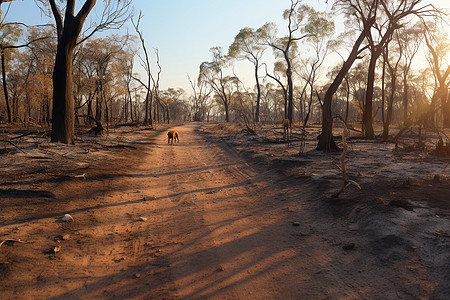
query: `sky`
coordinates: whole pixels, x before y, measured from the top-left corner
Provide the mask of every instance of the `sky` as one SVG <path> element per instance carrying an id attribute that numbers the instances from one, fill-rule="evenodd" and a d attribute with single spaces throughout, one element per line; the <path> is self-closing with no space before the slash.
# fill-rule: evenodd
<path id="1" fill-rule="evenodd" d="M 136 16 L 141 10 L 143 15 L 141 25 L 147 49 L 158 48 L 162 68 L 160 89 L 175 88 L 183 88 L 188 94 L 192 92 L 187 74 L 193 79 L 197 77 L 200 64 L 204 61 L 210 61 L 212 57 L 209 51 L 211 47 L 220 46 L 226 51 L 233 41 L 236 34 L 244 27 L 259 28 L 267 22 L 275 22 L 281 33 L 286 26 L 286 22 L 282 17 L 283 10 L 290 7 L 290 0 L 133 0 L 132 4 Z M 11 4 L 5 21 L 33 24 L 53 23 L 54 21 L 43 16 L 31 0 L 15 0 Z M 249 87 L 253 85 L 251 69 L 252 65 L 248 62 L 236 63 L 235 72 Z M 318 10 L 323 10 L 330 6 L 325 0 L 304 0 L 304 3 L 313 6 Z M 435 6 L 450 9 L 450 0 L 430 0 Z M 130 23 L 126 25 L 130 33 L 135 33 Z M 342 22 L 337 22 L 337 31 L 342 30 Z M 95 9 L 100 9 L 102 0 L 98 0 Z M 8 3 L 2 5 L 3 12 L 7 9 Z M 272 56 L 272 51 L 266 51 L 266 56 Z M 110 31 L 106 34 L 117 34 L 117 31 Z M 77 1 L 78 7 L 84 1 Z M 153 53 L 151 59 L 155 60 Z M 122 34 L 127 28 L 123 28 Z M 57 4 L 61 5 L 58 0 Z"/>

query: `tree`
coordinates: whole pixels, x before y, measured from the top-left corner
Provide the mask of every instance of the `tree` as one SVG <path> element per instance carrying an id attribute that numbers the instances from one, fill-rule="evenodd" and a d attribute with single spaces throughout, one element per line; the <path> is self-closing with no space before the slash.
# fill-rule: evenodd
<path id="1" fill-rule="evenodd" d="M 375 17 L 373 17 L 364 22 L 364 28 L 355 42 L 351 51 L 347 59 L 343 64 L 339 72 L 327 90 L 323 101 L 322 118 L 322 129 L 317 147 L 315 149 L 329 152 L 339 150 L 339 148 L 335 142 L 332 134 L 333 122 L 332 111 L 331 111 L 333 95 L 337 90 L 348 72 L 348 71 L 361 52 L 365 50 L 365 46 L 360 50 L 360 46 L 367 35 L 371 27 L 375 21 Z"/>
<path id="2" fill-rule="evenodd" d="M 266 48 L 262 44 L 264 37 L 264 33 L 261 29 L 255 30 L 251 28 L 247 27 L 240 30 L 240 32 L 236 35 L 233 43 L 229 46 L 228 56 L 241 60 L 246 59 L 251 62 L 254 66 L 254 73 L 256 85 L 257 92 L 256 97 L 256 101 L 255 122 L 259 122 L 261 93 L 261 88 L 259 78 L 258 71 L 261 65 L 260 62 L 262 56 Z"/>
<path id="3" fill-rule="evenodd" d="M 52 13 L 56 23 L 57 39 L 57 48 L 53 78 L 53 101 L 51 141 L 69 144 L 74 144 L 74 102 L 72 74 L 73 70 L 73 56 L 75 47 L 82 42 L 90 37 L 96 32 L 112 28 L 119 28 L 127 18 L 126 14 L 129 6 L 129 0 L 118 1 L 116 6 L 112 5 L 112 0 L 106 0 L 106 6 L 99 24 L 89 33 L 85 35 L 79 40 L 82 29 L 87 17 L 97 1 L 95 0 L 86 0 L 77 14 L 75 16 L 75 0 L 67 0 L 65 8 L 64 16 L 56 5 L 55 0 L 49 0 Z"/>
<path id="4" fill-rule="evenodd" d="M 214 47 L 210 49 L 214 59 L 210 62 L 205 62 L 201 63 L 200 68 L 198 82 L 207 82 L 210 86 L 214 92 L 219 103 L 223 104 L 225 112 L 225 118 L 226 122 L 230 122 L 229 112 L 230 104 L 232 99 L 232 95 L 235 88 L 239 83 L 239 79 L 235 76 L 224 76 L 224 69 L 228 66 L 229 62 L 222 52 L 222 47 Z"/>
<path id="5" fill-rule="evenodd" d="M 56 5 L 55 0 L 49 0 L 55 20 L 57 29 L 57 41 L 58 39 L 57 51 L 53 76 L 53 105 L 51 142 L 60 142 L 70 144 L 74 144 L 74 101 L 72 84 L 73 58 L 73 52 L 85 21 L 89 13 L 96 3 L 96 0 L 87 0 L 79 11 L 77 15 L 74 16 L 75 0 L 67 0 L 65 15 L 64 20 L 60 11 Z"/>
<path id="6" fill-rule="evenodd" d="M 8 118 L 8 122 L 11 123 L 12 121 L 11 110 L 8 95 L 7 85 L 6 70 L 6 59 L 7 49 L 20 48 L 12 45 L 18 41 L 22 33 L 21 29 L 17 25 L 13 24 L 7 24 L 9 23 L 3 24 L 3 22 L 0 26 L 0 50 L 2 73 L 3 89 Z"/>
<path id="7" fill-rule="evenodd" d="M 382 111 L 383 117 L 383 139 L 387 139 L 389 136 L 389 128 L 393 114 L 393 106 L 396 98 L 395 96 L 396 92 L 399 64 L 403 56 L 403 49 L 400 47 L 398 47 L 399 43 L 397 43 L 398 51 L 394 51 L 394 55 L 390 54 L 389 48 L 390 44 L 386 45 L 383 50 L 383 68 L 387 67 L 388 72 L 390 81 L 389 87 L 390 91 L 387 106 L 386 115 L 384 118 L 384 106 Z M 398 42 L 398 34 L 396 34 L 396 39 Z"/>
<path id="8" fill-rule="evenodd" d="M 399 48 L 404 52 L 403 58 L 403 62 L 401 68 L 402 75 L 403 93 L 403 122 L 405 126 L 409 121 L 408 113 L 409 97 L 409 89 L 408 80 L 410 77 L 411 66 L 414 58 L 419 49 L 423 39 L 423 33 L 422 35 L 424 29 L 421 23 L 416 23 L 410 27 L 403 27 L 398 36 L 398 42 Z"/>
<path id="9" fill-rule="evenodd" d="M 434 118 L 436 106 L 436 100 L 439 99 L 441 103 L 441 107 L 443 114 L 443 123 L 444 127 L 450 127 L 450 106 L 448 103 L 448 87 L 450 83 L 449 79 L 450 75 L 450 65 L 446 59 L 447 54 L 450 49 L 450 44 L 447 39 L 445 34 L 436 30 L 438 28 L 431 24 L 425 24 L 425 40 L 428 50 L 427 59 L 434 76 L 436 84 L 435 93 L 432 98 L 431 113 Z"/>
<path id="10" fill-rule="evenodd" d="M 282 38 L 276 38 L 276 26 L 272 23 L 266 23 L 261 29 L 265 33 L 267 45 L 271 46 L 275 52 L 280 54 L 284 59 L 286 64 L 286 70 L 285 72 L 287 80 L 287 110 L 285 113 L 285 117 L 289 119 L 292 124 L 293 118 L 293 92 L 294 88 L 292 74 L 292 52 L 295 50 L 296 42 L 306 37 L 306 35 L 300 37 L 296 37 L 296 33 L 300 31 L 301 26 L 305 16 L 299 0 L 291 0 L 291 7 L 283 12 L 283 18 L 288 21 L 288 35 Z"/>
<path id="11" fill-rule="evenodd" d="M 141 42 L 141 45 L 144 53 L 144 57 L 139 56 L 141 63 L 147 74 L 147 83 L 145 83 L 140 80 L 136 78 L 146 90 L 145 105 L 145 113 L 144 124 L 153 126 L 152 113 L 152 103 L 153 97 L 151 85 L 153 78 L 151 70 L 151 66 L 149 57 L 145 43 L 145 39 L 144 38 L 143 33 L 139 28 L 141 20 L 143 16 L 141 11 L 139 15 L 136 22 L 132 20 L 133 25 L 138 36 Z"/>
<path id="12" fill-rule="evenodd" d="M 368 32 L 367 37 L 370 53 L 370 58 L 363 116 L 363 125 L 365 132 L 365 136 L 369 138 L 374 138 L 373 121 L 373 110 L 372 105 L 375 77 L 375 70 L 377 61 L 381 54 L 386 44 L 391 38 L 394 32 L 408 22 L 415 16 L 421 18 L 440 14 L 432 5 L 427 5 L 418 7 L 422 0 L 378 0 L 374 1 L 364 0 L 335 0 L 335 7 L 342 10 L 347 16 L 351 20 L 360 27 L 369 19 L 376 16 L 377 20 L 373 25 L 373 29 Z"/>
<path id="13" fill-rule="evenodd" d="M 304 95 L 308 84 L 310 88 L 310 97 L 307 112 L 303 119 L 303 127 L 305 127 L 309 118 L 313 97 L 315 90 L 315 83 L 317 79 L 319 69 L 322 65 L 327 55 L 329 48 L 329 42 L 331 37 L 334 32 L 334 21 L 329 21 L 330 16 L 324 13 L 317 12 L 312 7 L 304 5 L 304 9 L 308 11 L 309 18 L 310 20 L 302 30 L 302 33 L 307 35 L 305 42 L 313 49 L 314 55 L 310 57 L 301 60 L 304 66 L 304 73 L 299 75 L 306 81 L 305 87 L 303 88 L 302 95 Z M 303 112 L 303 106 L 301 102 L 301 110 Z"/>
<path id="14" fill-rule="evenodd" d="M 205 80 L 200 81 L 198 79 L 196 82 L 192 81 L 189 75 L 187 75 L 189 81 L 191 85 L 193 91 L 193 95 L 191 98 L 193 103 L 192 104 L 193 115 L 192 117 L 194 121 L 204 121 L 205 117 L 209 114 L 209 110 L 210 108 L 208 104 L 208 100 L 212 91 L 212 90 Z"/>

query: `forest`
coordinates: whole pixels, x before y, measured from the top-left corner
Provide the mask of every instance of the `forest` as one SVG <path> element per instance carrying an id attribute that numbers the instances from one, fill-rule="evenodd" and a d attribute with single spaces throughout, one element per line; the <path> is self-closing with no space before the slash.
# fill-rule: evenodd
<path id="1" fill-rule="evenodd" d="M 267 19 L 258 27 L 244 27 L 229 36 L 230 44 L 210 46 L 208 59 L 198 61 L 195 74 L 182 69 L 188 89 L 177 86 L 161 87 L 166 66 L 161 51 L 152 40 L 152 31 L 166 28 L 145 28 L 146 10 L 138 10 L 132 0 L 31 0 L 29 10 L 52 21 L 46 24 L 27 24 L 7 17 L 18 0 L 0 0 L 0 44 L 2 88 L 0 94 L 0 288 L 5 299 L 94 299 L 450 299 L 450 173 L 450 23 L 449 8 L 424 0 L 325 0 L 321 1 L 287 0 L 283 11 L 273 11 L 274 20 Z M 252 13 L 263 13 L 257 6 Z M 273 21 L 281 15 L 283 23 Z"/>
<path id="2" fill-rule="evenodd" d="M 74 143 L 72 124 L 102 124 L 106 127 L 114 124 L 135 123 L 151 126 L 155 123 L 169 123 L 173 121 L 245 121 L 254 128 L 256 124 L 277 124 L 286 118 L 303 128 L 309 124 L 322 124 L 322 135 L 317 149 L 333 150 L 335 145 L 328 133 L 333 126 L 333 119 L 339 119 L 368 138 L 375 138 L 374 125 L 381 126 L 383 139 L 389 139 L 391 126 L 410 127 L 446 128 L 450 126 L 450 103 L 448 99 L 449 72 L 448 61 L 449 40 L 445 30 L 449 18 L 443 10 L 421 1 L 385 1 L 335 1 L 331 11 L 321 12 L 300 1 L 291 1 L 291 6 L 282 13 L 287 25 L 287 36 L 279 36 L 276 24 L 268 22 L 259 28 L 242 28 L 231 45 L 210 48 L 211 61 L 199 62 L 199 74 L 193 78 L 187 77 L 193 89 L 189 92 L 175 86 L 162 91 L 159 86 L 160 73 L 163 67 L 159 62 L 158 49 L 150 46 L 151 42 L 145 40 L 140 27 L 141 14 L 131 15 L 131 2 L 107 1 L 101 20 L 84 32 L 81 21 L 77 32 L 66 41 L 66 32 L 70 18 L 86 18 L 95 2 L 89 0 L 77 15 L 63 18 L 56 5 L 51 5 L 57 32 L 54 25 L 29 27 L 25 24 L 3 23 L 1 33 L 3 88 L 0 117 L 3 122 L 34 123 L 52 127 L 52 141 Z M 254 86 L 246 85 L 233 71 L 232 64 L 243 59 L 254 71 Z M 97 38 L 95 33 L 127 26 L 130 22 L 135 32 L 125 35 L 106 35 Z M 59 47 L 69 47 L 68 54 L 73 66 L 60 67 L 58 61 Z M 344 16 L 346 30 L 336 36 L 333 15 Z M 263 59 L 265 52 L 272 52 L 272 67 Z M 44 0 L 36 9 L 51 14 Z M 325 58 L 335 56 L 334 65 L 324 66 Z M 4 5 L 14 5 L 13 1 L 3 1 Z M 60 132 L 55 128 L 67 128 Z"/>

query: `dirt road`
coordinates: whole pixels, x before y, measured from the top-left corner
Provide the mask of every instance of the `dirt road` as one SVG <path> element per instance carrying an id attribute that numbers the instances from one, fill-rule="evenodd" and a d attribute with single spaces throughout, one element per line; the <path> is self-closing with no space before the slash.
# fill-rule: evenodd
<path id="1" fill-rule="evenodd" d="M 47 197 L 34 214 L 5 216 L 0 226 L 6 238 L 22 239 L 25 243 L 11 243 L 2 247 L 4 264 L 0 265 L 0 281 L 5 299 L 27 299 L 31 298 L 72 299 L 279 299 L 386 299 L 439 298 L 446 293 L 446 287 L 429 273 L 425 262 L 418 256 L 415 244 L 391 232 L 383 237 L 369 236 L 346 218 L 340 218 L 338 209 L 322 202 L 325 185 L 283 176 L 275 164 L 272 168 L 243 159 L 224 142 L 207 140 L 208 136 L 200 132 L 198 123 L 175 127 L 180 133 L 180 143 L 170 146 L 164 131 L 157 134 L 141 131 L 134 140 L 138 150 L 129 152 L 130 156 L 111 165 L 88 169 L 84 179 L 43 181 L 36 188 L 54 193 L 54 199 Z M 75 221 L 62 224 L 56 220 L 66 213 L 71 214 Z M 57 253 L 48 253 L 55 245 L 61 248 Z"/>

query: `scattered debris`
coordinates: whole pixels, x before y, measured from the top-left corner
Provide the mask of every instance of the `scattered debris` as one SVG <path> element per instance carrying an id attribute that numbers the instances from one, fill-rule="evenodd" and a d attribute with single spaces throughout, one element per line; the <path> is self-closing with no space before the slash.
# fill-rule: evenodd
<path id="1" fill-rule="evenodd" d="M 436 237 L 450 237 L 450 236 L 449 234 L 445 232 L 435 231 L 434 234 Z"/>
<path id="2" fill-rule="evenodd" d="M 68 240 L 72 237 L 68 234 L 63 234 L 65 235 L 60 235 L 56 236 L 54 240 L 58 242 L 64 240 Z"/>
<path id="3" fill-rule="evenodd" d="M 59 252 L 60 252 L 61 248 L 60 246 L 54 246 L 48 249 L 43 252 L 45 254 L 55 254 Z"/>
<path id="4" fill-rule="evenodd" d="M 441 139 L 438 140 L 436 147 L 431 153 L 434 155 L 442 157 L 450 157 L 450 142 L 448 142 L 444 144 L 444 141 Z"/>
<path id="5" fill-rule="evenodd" d="M 8 140 L 2 139 L 0 141 L 9 143 L 10 144 L 23 153 L 25 153 L 23 150 L 12 142 Z"/>
<path id="6" fill-rule="evenodd" d="M 157 199 L 155 196 L 145 195 L 144 194 L 143 201 L 153 201 Z"/>

